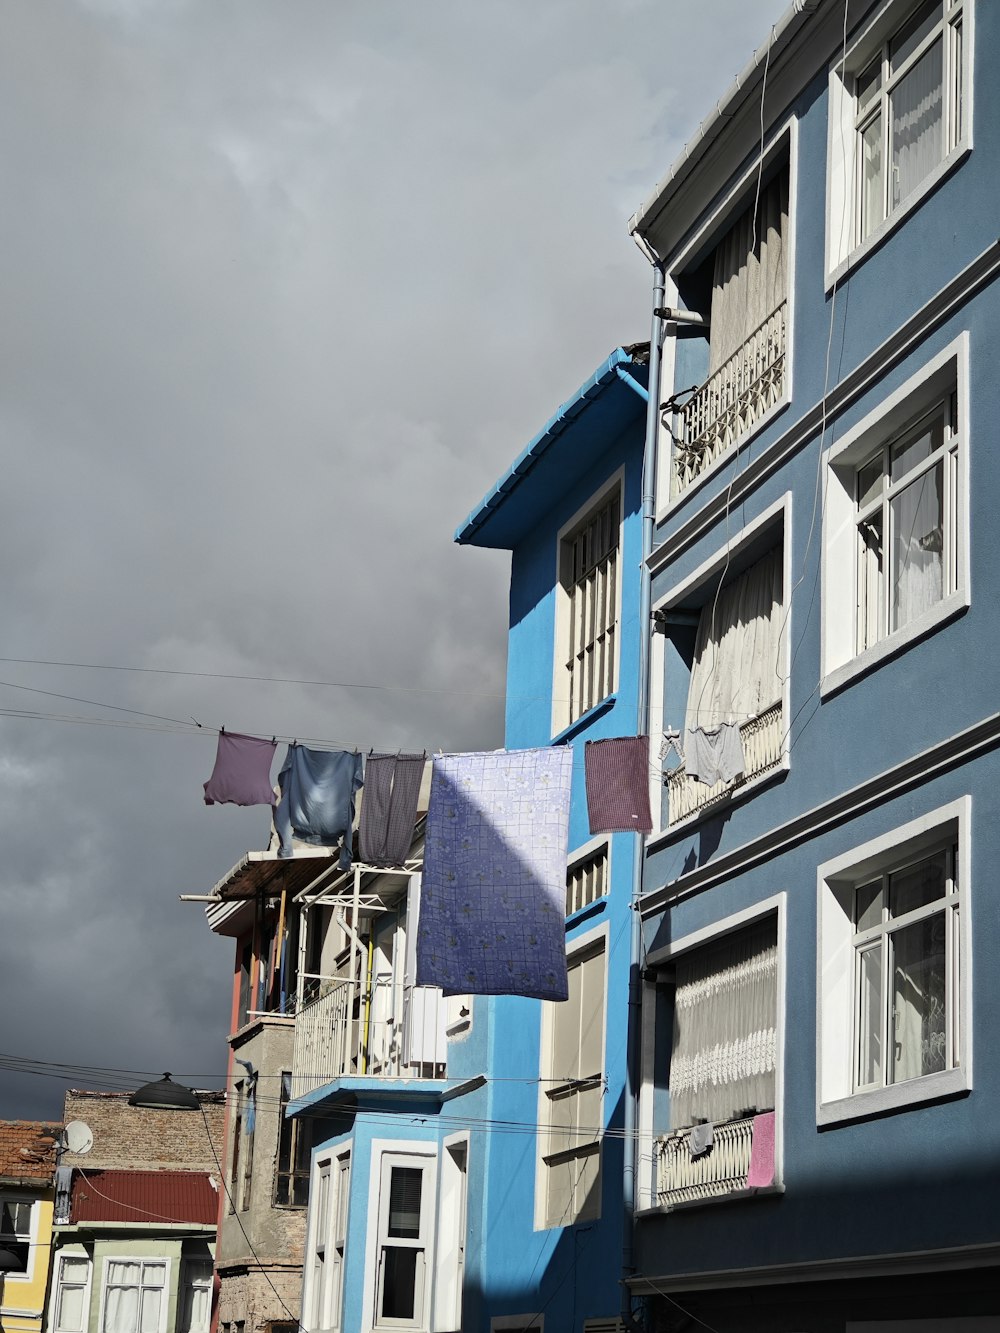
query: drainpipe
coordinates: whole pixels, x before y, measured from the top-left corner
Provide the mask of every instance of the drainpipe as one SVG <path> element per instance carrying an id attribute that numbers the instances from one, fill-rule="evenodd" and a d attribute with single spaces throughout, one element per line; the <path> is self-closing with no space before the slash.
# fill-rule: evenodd
<path id="1" fill-rule="evenodd" d="M 621 1309 L 625 1328 L 634 1328 L 628 1280 L 633 1272 L 633 1226 L 636 1195 L 636 1178 L 640 1037 L 641 978 L 641 920 L 638 904 L 642 888 L 645 834 L 635 835 L 631 912 L 624 1123 L 622 1286 Z M 664 308 L 665 268 L 662 262 L 655 262 L 654 272 L 646 428 L 642 475 L 642 558 L 640 570 L 639 653 L 637 735 L 648 731 L 651 594 L 647 558 L 652 552 L 655 521 L 656 476 L 663 327 L 660 312 Z"/>

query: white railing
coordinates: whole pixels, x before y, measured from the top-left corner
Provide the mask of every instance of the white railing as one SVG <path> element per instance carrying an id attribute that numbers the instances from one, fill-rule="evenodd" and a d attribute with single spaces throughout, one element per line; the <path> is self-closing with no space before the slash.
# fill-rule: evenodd
<path id="1" fill-rule="evenodd" d="M 743 747 L 745 771 L 742 777 L 730 784 L 721 781 L 711 786 L 688 777 L 684 764 L 664 773 L 664 779 L 668 794 L 668 826 L 723 800 L 751 779 L 780 764 L 782 757 L 783 725 L 783 711 L 780 701 L 740 726 L 740 733 Z"/>
<path id="2" fill-rule="evenodd" d="M 754 1116 L 713 1126 L 713 1145 L 706 1154 L 692 1160 L 690 1149 L 690 1129 L 682 1129 L 660 1137 L 657 1141 L 657 1201 L 664 1206 L 721 1196 L 746 1189 L 751 1156 Z"/>
<path id="3" fill-rule="evenodd" d="M 680 410 L 680 436 L 676 439 L 673 454 L 673 494 L 679 494 L 756 424 L 768 409 L 780 400 L 784 391 L 787 302 L 783 302 L 744 343 L 691 397 Z"/>

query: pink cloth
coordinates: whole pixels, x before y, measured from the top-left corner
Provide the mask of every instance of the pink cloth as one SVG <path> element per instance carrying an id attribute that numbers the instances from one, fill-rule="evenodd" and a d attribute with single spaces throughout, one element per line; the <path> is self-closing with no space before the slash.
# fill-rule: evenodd
<path id="1" fill-rule="evenodd" d="M 270 777 L 270 770 L 276 749 L 276 742 L 237 733 L 222 732 L 219 736 L 216 760 L 212 775 L 204 785 L 204 804 L 232 803 L 242 806 L 261 804 L 274 805 L 277 799 L 274 793 Z"/>
<path id="2" fill-rule="evenodd" d="M 587 741 L 584 750 L 586 789 L 590 830 L 592 834 L 621 831 L 649 833 L 652 829 L 649 789 L 650 775 L 648 735 Z"/>
<path id="3" fill-rule="evenodd" d="M 775 1168 L 775 1113 L 771 1111 L 754 1116 L 751 1156 L 747 1180 L 747 1188 L 771 1186 L 774 1182 Z"/>

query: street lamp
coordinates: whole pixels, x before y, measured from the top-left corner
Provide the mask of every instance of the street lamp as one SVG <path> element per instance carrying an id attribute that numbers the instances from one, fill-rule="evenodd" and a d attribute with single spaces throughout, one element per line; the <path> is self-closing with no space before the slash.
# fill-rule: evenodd
<path id="1" fill-rule="evenodd" d="M 201 1110 L 201 1104 L 192 1090 L 171 1080 L 170 1072 L 166 1072 L 161 1079 L 142 1086 L 128 1098 L 128 1104 L 133 1107 L 154 1110 L 166 1110 L 197 1111 Z"/>

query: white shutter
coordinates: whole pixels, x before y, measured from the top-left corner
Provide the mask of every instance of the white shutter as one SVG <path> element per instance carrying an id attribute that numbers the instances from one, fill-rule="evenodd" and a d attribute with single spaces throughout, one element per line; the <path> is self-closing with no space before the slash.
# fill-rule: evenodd
<path id="1" fill-rule="evenodd" d="M 411 875 L 408 894 L 406 936 L 406 958 L 404 978 L 404 1013 L 403 1062 L 408 1065 L 430 1064 L 443 1065 L 447 1060 L 446 1005 L 440 988 L 415 985 L 416 967 L 416 945 L 419 920 L 419 906 L 421 875 Z"/>

